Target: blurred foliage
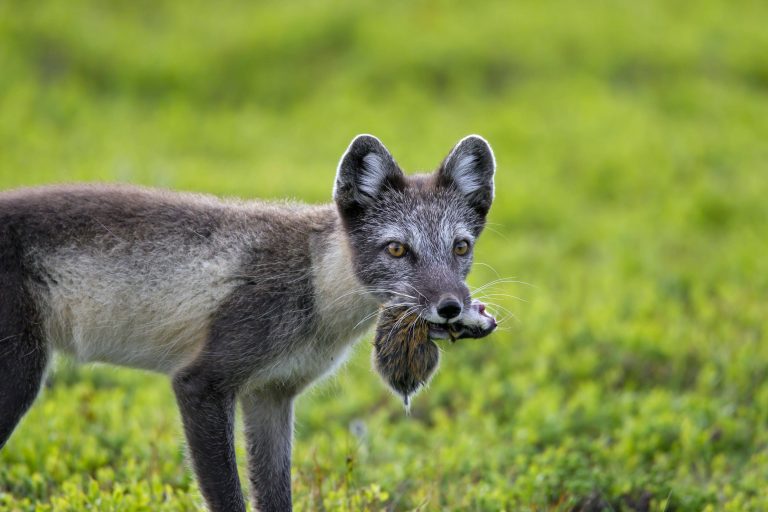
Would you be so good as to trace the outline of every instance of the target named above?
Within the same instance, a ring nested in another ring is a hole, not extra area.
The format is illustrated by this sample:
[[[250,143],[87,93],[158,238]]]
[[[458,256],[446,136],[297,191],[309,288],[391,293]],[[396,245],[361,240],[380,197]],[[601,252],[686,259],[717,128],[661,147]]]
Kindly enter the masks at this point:
[[[369,132],[382,138],[405,169],[433,169],[458,138],[476,131],[490,140],[498,158],[497,197],[470,281],[475,287],[502,276],[522,283],[500,283],[483,292],[507,320],[492,338],[445,347],[441,371],[407,416],[370,370],[368,342],[362,343],[345,369],[298,400],[294,487],[297,510],[768,510],[768,257],[768,29],[768,4],[760,1],[606,1],[560,2],[358,1],[244,2],[43,0],[35,2],[0,1],[0,188],[77,180],[121,181],[247,197],[292,197],[313,202],[328,201],[336,162],[354,133]],[[199,491],[184,463],[181,425],[165,378],[126,369],[59,364],[48,387],[0,455],[0,510],[190,510],[201,506]]]

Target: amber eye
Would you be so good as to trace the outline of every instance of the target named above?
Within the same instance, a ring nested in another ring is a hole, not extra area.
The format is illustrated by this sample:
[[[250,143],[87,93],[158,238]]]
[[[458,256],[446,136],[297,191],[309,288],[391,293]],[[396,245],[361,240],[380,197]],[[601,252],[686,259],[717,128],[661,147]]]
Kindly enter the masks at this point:
[[[398,242],[390,242],[387,246],[387,251],[389,255],[396,258],[400,258],[404,256],[407,251],[406,247],[402,244]]]
[[[456,242],[454,246],[454,253],[457,255],[461,256],[466,255],[469,250],[469,243],[465,240],[461,240],[457,242]]]

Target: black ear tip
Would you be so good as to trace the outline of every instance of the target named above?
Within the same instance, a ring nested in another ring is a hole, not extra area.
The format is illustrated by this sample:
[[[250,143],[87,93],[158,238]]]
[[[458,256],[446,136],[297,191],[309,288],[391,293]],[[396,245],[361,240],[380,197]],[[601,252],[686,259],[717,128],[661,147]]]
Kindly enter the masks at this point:
[[[371,134],[363,133],[357,135],[352,139],[352,143],[369,141],[372,142],[380,142],[379,138]]]
[[[359,134],[352,139],[348,151],[361,152],[366,152],[364,153],[372,152],[380,148],[384,148],[383,144],[378,138],[373,135],[367,134]]]
[[[486,139],[480,135],[478,134],[471,134],[466,136],[461,140],[463,141],[488,145],[488,143]]]
[[[492,172],[495,171],[496,165],[495,156],[491,147],[487,140],[481,136],[476,134],[472,134],[465,137],[456,144],[451,156],[470,155],[474,155],[475,159]]]
[[[459,147],[463,150],[479,153],[487,152],[493,155],[493,152],[490,145],[485,138],[476,134],[472,134],[461,139],[457,145]]]
[[[375,136],[368,134],[361,134],[354,137],[341,159],[341,165],[345,163],[355,169],[364,166],[363,160],[367,155],[374,154],[386,159],[391,159],[389,152],[380,140]]]

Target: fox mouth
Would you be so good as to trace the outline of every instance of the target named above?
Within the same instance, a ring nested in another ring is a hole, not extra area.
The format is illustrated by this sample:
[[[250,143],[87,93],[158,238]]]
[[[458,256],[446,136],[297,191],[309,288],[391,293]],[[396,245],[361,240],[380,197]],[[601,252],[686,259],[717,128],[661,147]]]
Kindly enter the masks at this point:
[[[478,301],[473,301],[468,310],[459,320],[449,323],[439,323],[428,322],[429,328],[429,337],[432,339],[449,339],[453,341],[466,338],[482,338],[488,335],[496,329],[497,325],[495,318],[488,313],[484,304]]]
[[[429,328],[429,337],[432,339],[447,339],[451,338],[451,331],[453,326],[449,326],[449,324],[439,324],[428,322]]]

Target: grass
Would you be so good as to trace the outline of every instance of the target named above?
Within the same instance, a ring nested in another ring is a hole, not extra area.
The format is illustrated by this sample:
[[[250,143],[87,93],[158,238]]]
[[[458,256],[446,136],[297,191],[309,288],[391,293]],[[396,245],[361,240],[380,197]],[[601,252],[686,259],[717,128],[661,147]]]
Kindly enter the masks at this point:
[[[514,313],[490,339],[445,347],[440,371],[429,389],[416,398],[410,417],[370,370],[370,343],[362,342],[346,368],[302,397],[298,403],[293,485],[297,510],[578,510],[739,511],[768,509],[768,259],[766,255],[768,232],[768,37],[765,2],[501,2],[220,2],[104,2],[43,0],[0,4],[0,188],[80,180],[120,181],[246,197],[292,197],[311,202],[328,201],[336,162],[354,133],[378,134],[405,169],[432,169],[462,135],[481,132],[493,145],[499,164],[496,199],[470,281],[476,287],[502,275],[527,283],[497,284],[490,299]],[[61,360],[37,402],[0,455],[0,510],[194,510],[202,503],[184,460],[180,424],[169,385],[161,376],[103,366],[78,367]]]

